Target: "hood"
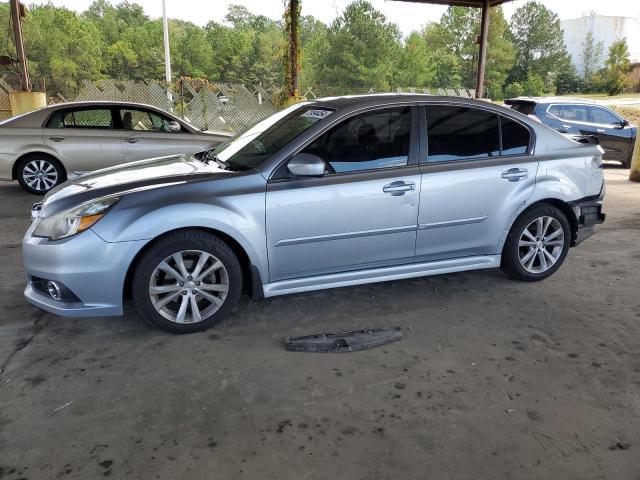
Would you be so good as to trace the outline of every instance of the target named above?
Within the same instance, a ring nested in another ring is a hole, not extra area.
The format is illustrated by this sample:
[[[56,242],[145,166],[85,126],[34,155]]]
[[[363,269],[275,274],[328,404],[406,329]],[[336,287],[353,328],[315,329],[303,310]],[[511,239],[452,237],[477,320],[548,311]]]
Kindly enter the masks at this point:
[[[134,162],[95,171],[68,181],[51,190],[43,199],[43,209],[54,203],[61,203],[74,205],[104,196],[143,190],[193,181],[213,179],[232,175],[236,172],[224,170],[213,164],[206,164],[192,155],[177,155]]]

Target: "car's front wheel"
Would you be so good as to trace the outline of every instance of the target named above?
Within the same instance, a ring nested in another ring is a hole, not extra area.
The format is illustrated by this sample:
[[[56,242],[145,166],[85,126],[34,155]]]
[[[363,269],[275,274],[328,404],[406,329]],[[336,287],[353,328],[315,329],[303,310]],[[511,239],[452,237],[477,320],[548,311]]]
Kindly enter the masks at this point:
[[[134,272],[132,286],[134,303],[144,322],[174,333],[188,333],[208,329],[229,314],[238,301],[242,291],[242,270],[237,258],[229,246],[217,237],[206,232],[195,230],[187,230],[172,233],[154,242],[141,258]]]
[[[562,211],[551,205],[542,204],[531,209],[520,216],[513,225],[507,237],[502,254],[501,269],[514,278],[525,281],[537,281],[545,279],[554,273],[565,260],[571,241],[571,228],[568,220]]]
[[[58,161],[46,155],[33,154],[25,157],[21,160],[17,167],[17,179],[22,188],[31,193],[39,195],[43,195],[56,186],[65,180],[64,170]]]

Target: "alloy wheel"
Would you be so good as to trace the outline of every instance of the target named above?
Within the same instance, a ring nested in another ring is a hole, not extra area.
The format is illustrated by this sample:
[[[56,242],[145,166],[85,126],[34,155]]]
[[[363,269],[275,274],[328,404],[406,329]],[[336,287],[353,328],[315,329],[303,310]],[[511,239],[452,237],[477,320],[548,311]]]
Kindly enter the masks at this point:
[[[32,160],[24,166],[22,176],[25,183],[34,190],[41,192],[48,191],[56,185],[58,181],[58,172],[53,164],[47,160]]]
[[[518,254],[520,263],[525,270],[530,273],[537,274],[543,273],[553,267],[562,255],[565,241],[563,228],[559,221],[555,218],[550,216],[543,216],[535,219],[526,226],[520,237],[518,245]]]
[[[215,313],[223,304],[229,291],[229,277],[225,266],[218,258],[206,252],[198,250],[184,250],[165,258],[154,270],[149,281],[149,294],[152,304],[158,313],[168,320],[177,324],[197,323],[206,319]]]

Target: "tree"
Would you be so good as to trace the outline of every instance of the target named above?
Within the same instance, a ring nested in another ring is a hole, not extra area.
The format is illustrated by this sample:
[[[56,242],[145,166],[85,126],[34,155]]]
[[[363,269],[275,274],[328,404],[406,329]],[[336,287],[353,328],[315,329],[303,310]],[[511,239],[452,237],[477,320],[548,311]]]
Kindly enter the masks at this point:
[[[437,66],[435,70],[440,73],[442,68],[455,68],[449,79],[440,79],[439,84],[444,80],[448,84],[438,86],[475,88],[479,48],[476,39],[480,32],[481,11],[477,8],[455,7],[449,7],[440,19],[439,23],[430,25],[425,32],[425,36],[429,45],[430,57]],[[485,74],[485,83],[493,98],[501,97],[508,70],[512,65],[515,54],[515,50],[508,36],[508,25],[501,7],[492,7],[490,11],[488,45]]]
[[[616,41],[610,46],[607,59],[606,58],[605,66],[599,73],[596,83],[600,85],[601,90],[605,91],[610,95],[616,95],[621,93],[629,87],[631,83],[628,75],[631,70],[630,56],[627,44],[626,39],[622,39]]]
[[[445,27],[439,23],[432,23],[427,26],[423,33],[428,51],[431,52],[430,58],[430,62],[435,72],[435,75],[431,86],[438,88],[447,88],[462,85],[462,58],[448,48],[449,42],[449,35]]]
[[[588,31],[586,35],[585,40],[582,44],[582,77],[586,87],[588,89],[592,88],[593,78],[601,64],[603,52],[603,42],[595,42],[592,31]]]
[[[510,34],[517,53],[515,59],[515,63],[509,75],[509,81],[526,82],[530,75],[537,75],[544,81],[546,91],[553,91],[561,66],[565,66],[568,57],[558,16],[537,1],[531,1],[515,10],[511,20]]]
[[[332,22],[324,38],[308,46],[306,53],[312,71],[307,73],[310,80],[336,86],[348,86],[352,88],[372,87],[381,90],[389,88],[393,72],[394,61],[400,50],[400,34],[396,25],[388,22],[385,16],[365,0],[356,0],[345,8],[342,14]]]
[[[393,77],[394,84],[406,87],[424,87],[431,86],[434,82],[436,74],[434,60],[423,35],[417,32],[412,32],[406,40],[404,46],[400,52]]]

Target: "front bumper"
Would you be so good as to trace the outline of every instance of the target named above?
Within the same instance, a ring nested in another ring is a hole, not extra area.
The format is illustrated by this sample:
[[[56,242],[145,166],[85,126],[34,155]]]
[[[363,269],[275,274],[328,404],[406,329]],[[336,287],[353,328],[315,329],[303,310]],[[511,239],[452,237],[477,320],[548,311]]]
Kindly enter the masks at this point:
[[[146,241],[116,242],[110,243],[103,240],[90,229],[66,240],[52,241],[43,238],[30,236],[34,228],[30,228],[23,240],[22,249],[23,262],[28,276],[28,282],[24,292],[26,300],[38,307],[58,315],[79,317],[90,316],[107,316],[122,315],[124,283],[129,266]],[[71,293],[65,298],[56,301],[44,291],[40,284],[49,280],[59,282]]]

